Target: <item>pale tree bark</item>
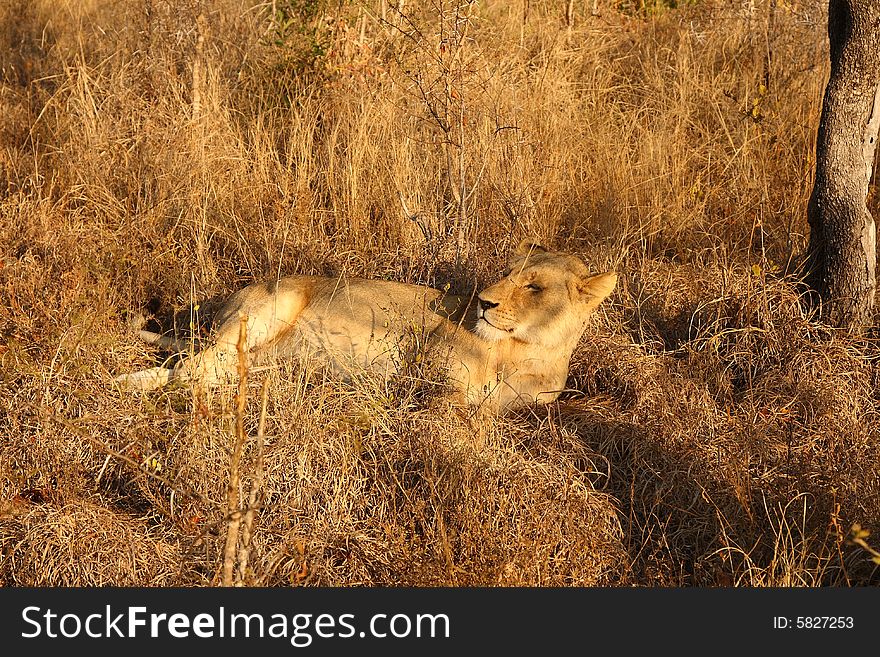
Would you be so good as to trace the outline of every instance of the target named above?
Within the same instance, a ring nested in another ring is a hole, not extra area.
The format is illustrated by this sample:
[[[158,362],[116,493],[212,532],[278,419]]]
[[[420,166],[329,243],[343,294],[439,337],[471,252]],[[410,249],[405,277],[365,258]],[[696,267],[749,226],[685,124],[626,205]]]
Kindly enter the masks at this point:
[[[866,203],[880,127],[880,0],[829,0],[828,32],[830,44],[831,74],[825,90],[816,146],[816,173],[814,186],[808,207],[810,230],[807,283],[819,294],[824,318],[835,326],[852,329],[864,327],[872,321],[876,283],[876,228]]]

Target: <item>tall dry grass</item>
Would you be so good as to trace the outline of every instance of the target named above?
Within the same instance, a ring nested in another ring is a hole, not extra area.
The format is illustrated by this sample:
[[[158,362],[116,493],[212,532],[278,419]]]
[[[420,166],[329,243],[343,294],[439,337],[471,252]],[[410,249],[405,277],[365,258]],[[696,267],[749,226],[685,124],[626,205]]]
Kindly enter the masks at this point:
[[[245,502],[257,474],[255,444],[265,383],[263,475],[242,583],[272,585],[803,585],[868,583],[876,578],[870,554],[849,540],[852,524],[876,530],[879,504],[876,344],[826,329],[805,312],[792,279],[805,238],[814,135],[827,68],[824,17],[818,2],[748,3],[701,0],[679,9],[583,2],[567,21],[564,2],[462,4],[434,1],[345,3],[132,0],[94,1],[3,0],[0,4],[0,436],[0,581],[4,584],[83,584],[200,585],[220,582],[227,525],[227,483],[238,420],[245,434],[238,487]],[[245,412],[238,414],[232,391],[211,405],[181,390],[129,397],[111,389],[112,376],[156,361],[128,330],[128,317],[144,309],[161,319],[252,281],[290,273],[350,273],[468,290],[493,280],[512,245],[527,235],[580,254],[597,270],[617,269],[622,281],[577,351],[565,399],[541,411],[488,420],[451,407],[424,381],[342,383],[309,368],[288,366],[252,374]]]

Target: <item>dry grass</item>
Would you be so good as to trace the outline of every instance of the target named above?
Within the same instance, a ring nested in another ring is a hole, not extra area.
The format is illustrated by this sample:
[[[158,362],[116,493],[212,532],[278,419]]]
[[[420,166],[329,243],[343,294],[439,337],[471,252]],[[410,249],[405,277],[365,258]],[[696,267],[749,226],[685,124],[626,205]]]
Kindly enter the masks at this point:
[[[237,419],[246,431],[239,486],[245,499],[255,475],[261,385],[266,378],[264,476],[243,583],[270,585],[843,585],[877,581],[869,553],[848,541],[852,524],[876,531],[880,517],[878,351],[875,341],[833,332],[806,314],[792,276],[804,245],[814,137],[826,69],[824,18],[816,0],[753,4],[707,0],[641,15],[602,3],[596,17],[581,3],[567,26],[562,2],[482,2],[463,17],[446,1],[408,2],[404,17],[384,3],[286,2],[115,0],[110,2],[3,0],[0,14],[0,585],[205,585],[219,582],[227,523],[226,490]],[[340,383],[304,366],[252,372],[246,412],[237,416],[232,390],[208,405],[181,389],[127,397],[108,385],[113,375],[155,362],[127,328],[127,316],[145,308],[159,317],[278,273],[345,273],[468,289],[494,278],[512,245],[527,235],[580,254],[597,270],[616,268],[622,281],[575,354],[568,395],[547,409],[491,420],[448,407],[427,381]],[[268,13],[271,5],[301,10],[290,25]]]

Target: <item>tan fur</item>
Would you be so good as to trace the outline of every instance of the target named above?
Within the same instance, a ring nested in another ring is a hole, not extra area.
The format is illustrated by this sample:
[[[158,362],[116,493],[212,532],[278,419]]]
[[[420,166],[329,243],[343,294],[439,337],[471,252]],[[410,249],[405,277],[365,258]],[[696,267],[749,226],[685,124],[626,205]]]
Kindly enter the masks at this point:
[[[129,389],[152,390],[175,380],[190,381],[201,387],[232,381],[237,370],[240,316],[247,316],[246,351],[251,362],[281,357],[314,355],[343,375],[366,368],[388,376],[408,364],[428,357],[443,368],[461,401],[496,411],[554,400],[565,386],[571,355],[593,310],[613,291],[617,278],[614,272],[590,276],[585,265],[574,255],[547,251],[531,242],[522,243],[503,278],[473,298],[451,296],[429,287],[384,281],[306,276],[283,277],[274,284],[254,284],[233,294],[220,309],[213,344],[172,368],[154,368],[117,377],[117,382]],[[141,330],[141,337],[162,346],[175,341]]]

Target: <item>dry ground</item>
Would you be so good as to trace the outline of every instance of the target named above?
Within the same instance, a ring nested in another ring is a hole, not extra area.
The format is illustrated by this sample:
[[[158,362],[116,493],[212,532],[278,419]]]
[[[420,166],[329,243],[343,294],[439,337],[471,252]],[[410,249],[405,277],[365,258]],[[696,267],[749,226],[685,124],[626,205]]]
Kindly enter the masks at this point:
[[[246,434],[238,490],[256,508],[244,583],[267,585],[847,585],[877,581],[869,549],[880,524],[878,350],[874,339],[836,333],[814,319],[799,299],[795,275],[805,239],[814,136],[827,67],[824,15],[816,0],[698,1],[674,9],[657,2],[579,3],[541,0],[454,5],[444,0],[406,2],[402,16],[392,3],[276,0],[0,0],[0,585],[207,585],[219,582],[228,527],[227,488],[237,431]],[[574,360],[568,394],[548,408],[491,420],[449,407],[428,380],[342,384],[304,366],[253,372],[242,413],[232,390],[206,405],[182,389],[127,396],[109,385],[114,375],[154,363],[159,355],[136,341],[127,320],[142,309],[160,318],[256,280],[289,273],[353,274],[468,289],[493,280],[512,245],[527,236],[582,255],[594,269],[621,272],[620,287],[592,322]],[[258,468],[257,434],[262,420],[264,448]]]

